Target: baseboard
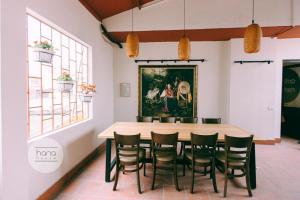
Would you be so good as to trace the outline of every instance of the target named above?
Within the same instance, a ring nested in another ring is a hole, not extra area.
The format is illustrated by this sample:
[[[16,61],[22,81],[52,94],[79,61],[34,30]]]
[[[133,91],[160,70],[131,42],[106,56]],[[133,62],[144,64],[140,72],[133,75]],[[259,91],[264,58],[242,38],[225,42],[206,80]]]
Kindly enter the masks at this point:
[[[80,162],[62,177],[54,184],[41,195],[39,196],[37,200],[51,200],[55,198],[63,189],[70,181],[74,176],[75,176],[88,164],[96,157],[102,152],[105,150],[105,143],[103,143],[100,145],[92,152],[87,156]]]
[[[281,138],[275,138],[275,143],[281,143]]]

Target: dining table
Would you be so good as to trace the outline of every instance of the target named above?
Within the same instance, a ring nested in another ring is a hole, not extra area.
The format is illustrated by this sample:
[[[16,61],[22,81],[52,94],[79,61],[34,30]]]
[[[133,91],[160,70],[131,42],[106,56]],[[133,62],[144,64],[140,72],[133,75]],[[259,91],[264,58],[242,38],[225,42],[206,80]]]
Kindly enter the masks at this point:
[[[224,136],[226,135],[238,137],[246,137],[252,134],[254,135],[254,137],[250,155],[250,184],[252,189],[256,189],[256,161],[255,144],[275,144],[275,138],[268,138],[260,137],[251,132],[234,125],[228,124],[201,124],[179,123],[163,123],[155,122],[151,123],[141,122],[116,122],[100,133],[96,136],[100,139],[105,139],[106,143],[105,147],[106,151],[105,179],[106,183],[111,181],[111,173],[116,163],[116,159],[112,157],[112,142],[114,139],[114,132],[125,135],[131,135],[140,133],[141,140],[146,141],[151,141],[151,132],[154,132],[164,134],[168,134],[178,132],[178,142],[189,142],[191,139],[190,133],[194,133],[204,135],[208,135],[218,133],[218,142],[223,144],[224,140]]]

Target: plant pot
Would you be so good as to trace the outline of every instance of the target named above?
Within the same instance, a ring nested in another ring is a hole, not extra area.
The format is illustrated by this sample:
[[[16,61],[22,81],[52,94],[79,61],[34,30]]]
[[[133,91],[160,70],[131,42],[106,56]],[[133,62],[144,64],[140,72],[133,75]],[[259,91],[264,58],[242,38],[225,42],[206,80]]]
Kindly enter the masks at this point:
[[[57,81],[58,90],[61,92],[70,92],[72,89],[74,85],[74,82],[72,81]]]
[[[48,63],[52,63],[53,56],[55,52],[53,50],[49,50],[40,48],[34,48],[33,51],[34,60],[40,62]]]
[[[93,94],[82,94],[81,93],[80,98],[82,102],[90,103],[93,97]]]

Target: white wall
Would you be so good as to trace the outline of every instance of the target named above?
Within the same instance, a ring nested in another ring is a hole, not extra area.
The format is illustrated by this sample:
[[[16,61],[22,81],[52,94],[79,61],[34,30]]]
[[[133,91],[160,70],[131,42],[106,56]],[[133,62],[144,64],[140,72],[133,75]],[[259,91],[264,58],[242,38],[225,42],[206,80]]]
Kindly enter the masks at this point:
[[[218,0],[186,0],[186,25],[187,29],[225,28],[236,27],[244,27],[250,23],[252,18],[252,0],[228,0],[224,1]],[[150,7],[138,10],[138,8],[134,9],[134,30],[142,31],[149,30],[174,30],[183,29],[183,0],[165,0]],[[297,9],[300,5],[299,0],[260,0],[255,2],[255,21],[257,22],[262,26],[280,26],[284,25],[289,26],[292,24],[292,18],[294,18],[294,25],[300,24],[300,14]],[[129,10],[104,20],[104,23],[109,31],[127,31],[131,30],[131,10]],[[294,1],[294,12],[292,12],[292,1]]]
[[[2,57],[1,64],[1,89],[2,111],[2,135],[3,167],[3,199],[11,200],[20,199],[24,200],[29,199],[35,199],[53,184],[87,155],[98,146],[100,142],[96,137],[97,134],[113,122],[113,51],[110,45],[104,42],[100,34],[98,21],[81,5],[79,1],[69,0],[1,0],[2,5],[1,12],[1,50],[6,49],[0,53]],[[63,146],[64,154],[64,160],[62,166],[55,172],[48,174],[42,174],[32,169],[27,163],[27,150],[29,143],[27,145],[26,130],[26,98],[26,22],[26,6],[61,27],[68,32],[79,38],[86,43],[92,46],[93,56],[93,79],[97,86],[97,93],[94,99],[93,119],[89,121],[48,136],[56,140]]]
[[[2,188],[3,190],[2,199],[28,199],[28,174],[27,153],[26,130],[26,105],[24,104],[26,101],[26,37],[25,27],[26,23],[25,11],[26,1],[8,0],[1,0],[1,73],[1,79],[2,135]],[[18,189],[16,193],[16,188]]]
[[[205,58],[209,62],[198,63],[198,117],[222,117],[223,122],[236,125],[248,130],[261,137],[268,138],[280,138],[281,110],[282,61],[284,59],[300,59],[300,39],[289,39],[281,40],[265,38],[262,41],[261,51],[256,54],[245,54],[243,50],[243,39],[234,39],[227,42],[192,42],[192,54],[191,58]],[[124,50],[114,49],[114,103],[115,111],[114,113],[115,121],[134,121],[135,117],[138,113],[138,65],[131,59],[127,58]],[[140,52],[139,59],[172,59],[177,58],[177,43],[171,42],[166,43],[144,43],[140,44]],[[119,97],[119,84],[123,82],[131,84],[131,97]],[[232,63],[236,60],[273,60],[274,62],[270,64],[255,63],[242,65]]]
[[[227,68],[229,64],[228,54],[230,50],[228,42],[192,42],[192,53],[191,58],[202,58],[207,59],[207,63],[195,62],[198,66],[198,117],[222,117],[226,123],[227,122],[228,108],[228,97],[226,96],[229,92],[228,76],[229,74]],[[125,50],[114,49],[114,75],[115,111],[114,113],[115,121],[135,121],[135,118],[138,113],[138,64],[133,61],[135,60],[127,58]],[[173,42],[166,43],[144,43],[140,44],[140,53],[139,58],[146,59],[173,59],[177,57],[177,43]],[[120,83],[131,83],[131,97],[120,97]],[[142,66],[148,63],[141,63]],[[161,63],[153,63],[157,65]],[[173,62],[168,64],[174,64]]]

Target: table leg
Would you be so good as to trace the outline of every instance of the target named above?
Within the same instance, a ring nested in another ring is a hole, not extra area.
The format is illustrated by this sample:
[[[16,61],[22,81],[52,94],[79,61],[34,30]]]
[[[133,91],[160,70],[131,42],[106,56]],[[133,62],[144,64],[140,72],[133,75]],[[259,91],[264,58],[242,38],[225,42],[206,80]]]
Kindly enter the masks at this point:
[[[111,146],[112,140],[110,139],[106,139],[106,161],[105,176],[105,182],[109,182],[111,181],[110,177],[111,167]]]
[[[253,143],[252,146],[250,156],[250,183],[252,189],[255,189],[256,187],[256,165],[255,150],[255,143]]]

